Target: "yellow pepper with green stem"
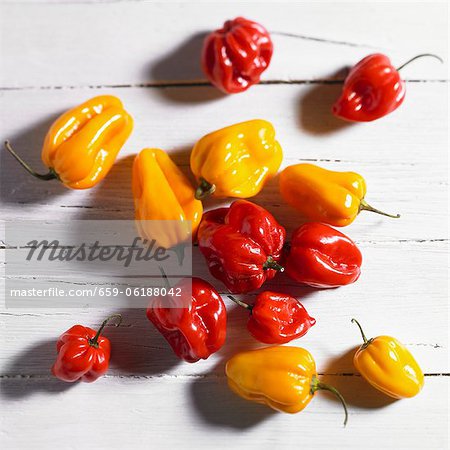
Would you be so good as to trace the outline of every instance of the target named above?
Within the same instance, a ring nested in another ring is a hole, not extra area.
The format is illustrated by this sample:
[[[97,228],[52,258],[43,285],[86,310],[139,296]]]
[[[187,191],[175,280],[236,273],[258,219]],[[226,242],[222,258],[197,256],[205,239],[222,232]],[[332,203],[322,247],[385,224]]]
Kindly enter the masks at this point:
[[[135,206],[135,217],[141,236],[149,240],[154,240],[162,247],[169,249],[185,242],[194,236],[201,219],[203,210],[201,202],[194,197],[194,189],[188,179],[163,150],[146,148],[142,150],[135,158],[133,166],[132,187]]]
[[[375,338],[367,339],[358,321],[352,318],[352,321],[358,325],[364,342],[354,355],[354,366],[366,380],[374,387],[388,396],[398,399],[412,397],[418,394],[424,385],[424,376],[422,371],[415,359],[406,347],[395,338],[388,336],[379,336]]]
[[[49,129],[42,148],[42,161],[49,169],[49,173],[43,174],[35,172],[22,158],[18,156],[6,140],[5,144],[6,148],[30,174],[41,180],[59,179],[65,186],[74,189],[84,189],[91,188],[104,178],[111,168],[118,153],[131,133],[133,126],[133,121],[131,117],[124,109],[121,101],[117,97],[106,95],[95,97],[68,111],[58,118]]]
[[[191,169],[199,183],[196,192],[196,198],[201,199],[213,194],[218,197],[227,197],[248,198],[258,194],[268,179],[277,173],[282,160],[282,148],[275,138],[275,130],[271,123],[264,120],[252,120],[233,125],[208,134],[199,140],[193,148],[190,159]]]
[[[280,192],[285,201],[296,209],[310,221],[319,222],[341,227],[348,225],[354,221],[360,211],[366,210],[397,219],[399,215],[390,215],[372,207],[364,199],[367,190],[364,178],[359,174],[352,172],[339,172],[328,170],[312,164],[298,164],[289,166],[281,172],[279,180]]]
[[[264,348],[238,353],[229,360],[226,365],[226,373],[230,389],[240,396],[247,400],[264,404],[278,411],[289,413],[296,413],[302,411],[309,403],[317,390],[328,390],[338,397],[344,407],[345,415],[344,425],[347,421],[347,410],[345,402],[340,393],[333,387],[319,381],[314,360],[311,354],[303,348],[287,346],[277,346]]]

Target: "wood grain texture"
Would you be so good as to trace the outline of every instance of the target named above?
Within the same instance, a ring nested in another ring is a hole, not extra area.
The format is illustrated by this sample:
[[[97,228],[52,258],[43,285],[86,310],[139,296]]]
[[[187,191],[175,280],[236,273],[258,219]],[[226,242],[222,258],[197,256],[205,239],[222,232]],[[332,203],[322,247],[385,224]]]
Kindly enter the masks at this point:
[[[205,33],[221,26],[226,19],[242,15],[261,22],[272,32],[276,50],[271,65],[264,75],[263,80],[304,80],[333,78],[342,68],[354,64],[369,52],[383,51],[391,56],[395,64],[400,64],[419,53],[432,52],[445,56],[447,51],[447,5],[432,3],[418,3],[411,9],[397,3],[301,3],[279,4],[275,9],[271,3],[174,3],[138,2],[85,4],[76,2],[68,4],[2,4],[3,40],[2,44],[3,62],[1,87],[106,85],[195,81],[205,80],[199,66],[199,53]],[[447,66],[425,59],[404,69],[404,77],[416,79],[447,79]],[[431,28],[433,32],[417,33],[418,29]],[[297,38],[281,34],[297,34]]]
[[[257,117],[273,121],[285,155],[283,166],[299,162],[312,162],[334,170],[353,170],[364,175],[368,183],[367,201],[382,209],[403,214],[397,221],[365,213],[343,231],[359,243],[364,257],[363,274],[356,284],[335,290],[316,290],[297,286],[282,276],[265,287],[296,295],[318,322],[305,337],[293,343],[310,349],[325,380],[339,388],[350,404],[350,425],[344,430],[340,405],[326,394],[320,392],[304,412],[293,416],[279,414],[239,399],[227,389],[223,363],[236,351],[258,345],[245,329],[247,314],[226,299],[228,310],[227,342],[223,350],[206,361],[188,365],[177,360],[147,320],[143,310],[121,307],[123,325],[105,329],[114,346],[109,375],[91,385],[62,383],[49,376],[57,336],[75,323],[96,327],[108,313],[118,309],[0,309],[0,396],[1,400],[0,441],[1,449],[48,448],[74,449],[135,448],[236,448],[377,449],[444,449],[448,447],[448,400],[450,373],[448,357],[448,65],[425,59],[406,68],[407,99],[399,110],[374,124],[349,125],[332,118],[330,107],[340,90],[345,67],[380,49],[398,65],[418,53],[431,52],[446,56],[448,35],[447,3],[403,3],[243,2],[150,2],[138,0],[1,0],[0,5],[1,36],[0,115],[0,139],[9,138],[24,157],[40,169],[40,145],[51,122],[65,110],[96,94],[118,94],[136,120],[136,128],[108,178],[96,188],[83,192],[68,191],[57,183],[43,183],[27,177],[6,152],[0,152],[0,199],[2,223],[34,219],[129,219],[134,214],[129,182],[133,155],[145,146],[165,148],[187,174],[191,145],[205,133],[232,123]],[[240,95],[224,97],[206,83],[197,63],[203,34],[238,14],[260,21],[274,34],[275,56],[261,84]],[[424,391],[414,399],[393,402],[368,386],[353,368],[352,357],[360,338],[357,328],[349,322],[352,317],[360,319],[369,335],[394,334],[412,351],[427,375]],[[304,220],[282,202],[275,178],[254,201],[268,208],[290,231]],[[197,248],[194,252],[194,272],[224,290],[208,273]],[[4,285],[6,235],[0,225],[0,291]],[[207,209],[228,202],[207,201]]]
[[[408,401],[406,409],[403,402],[394,402],[380,398],[378,394],[366,386],[360,377],[328,377],[327,382],[337,384],[350,401],[350,425],[342,428],[343,413],[340,405],[326,393],[318,393],[308,407],[299,415],[288,415],[272,412],[262,406],[243,401],[229,390],[223,377],[180,377],[151,379],[105,378],[96,383],[94,396],[91,384],[62,385],[51,379],[33,378],[0,380],[9,413],[4,419],[2,439],[6,448],[27,448],[32,441],[34,448],[47,448],[50,441],[55,447],[67,449],[104,449],[124,446],[131,448],[169,448],[210,449],[212,444],[218,448],[288,448],[329,449],[331,440],[333,448],[384,449],[423,449],[426,436],[426,449],[439,450],[447,447],[445,412],[448,407],[447,398],[449,377],[428,377],[422,395]]]

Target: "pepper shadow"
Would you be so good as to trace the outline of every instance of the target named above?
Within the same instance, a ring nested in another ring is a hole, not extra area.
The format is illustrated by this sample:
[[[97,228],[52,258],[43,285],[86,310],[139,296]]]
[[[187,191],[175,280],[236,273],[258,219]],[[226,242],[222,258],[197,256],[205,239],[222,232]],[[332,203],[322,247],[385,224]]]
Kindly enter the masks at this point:
[[[251,428],[268,419],[277,413],[275,411],[266,406],[245,400],[230,390],[228,386],[227,379],[224,373],[224,362],[220,362],[218,366],[213,369],[214,373],[220,370],[220,374],[216,376],[206,376],[195,380],[191,385],[190,393],[195,412],[204,423],[208,426],[221,428],[225,427],[239,430],[243,430]]]
[[[1,176],[0,179],[0,200],[5,203],[20,204],[36,203],[40,201],[47,201],[50,196],[57,196],[65,194],[68,190],[57,180],[43,181],[36,178],[27,172],[3,146],[4,141],[8,140],[15,151],[35,170],[39,173],[48,173],[48,168],[44,166],[41,160],[41,148],[48,130],[60,113],[51,116],[36,123],[14,135],[6,136],[2,136],[1,142],[0,157]]]
[[[343,130],[355,124],[354,123],[343,120],[333,115],[332,110],[332,106],[339,97],[341,93],[343,85],[343,81],[348,72],[348,68],[346,67],[326,77],[326,81],[315,84],[302,96],[298,104],[299,109],[298,113],[299,121],[299,125],[305,132],[315,135],[324,135],[329,134]]]
[[[172,368],[178,365],[181,361],[173,352],[171,348],[167,342],[146,317],[146,310],[142,308],[127,308],[119,311],[123,318],[122,324],[118,327],[111,327],[106,334],[113,344],[113,350],[111,354],[111,369],[127,375],[153,375],[166,373]]]
[[[363,409],[369,409],[382,408],[394,403],[396,399],[389,397],[372,387],[369,383],[364,380],[360,374],[355,371],[353,364],[353,358],[355,353],[359,347],[354,347],[335,358],[330,360],[324,371],[324,375],[320,377],[322,381],[335,387],[342,395],[348,404]],[[336,397],[335,401],[340,401]],[[328,398],[332,398],[331,394]]]
[[[64,382],[52,376],[51,372],[51,368],[56,358],[56,339],[39,342],[14,356],[10,364],[5,368],[4,373],[6,376],[0,379],[0,395],[6,399],[19,399],[27,397],[35,393],[42,392],[50,394],[57,394],[65,391],[73,387],[77,383],[70,383]],[[27,377],[26,374],[30,372],[39,375]],[[23,377],[11,378],[21,374],[25,375]],[[10,373],[12,377],[7,377]],[[41,379],[40,374],[44,374]]]
[[[208,32],[201,32],[195,34],[180,44],[157,61],[151,61],[145,70],[146,74],[149,73],[152,82],[164,86],[156,90],[156,93],[175,103],[197,103],[213,101],[226,97],[220,90],[210,85],[203,85],[207,82],[201,68],[201,57],[203,42]]]

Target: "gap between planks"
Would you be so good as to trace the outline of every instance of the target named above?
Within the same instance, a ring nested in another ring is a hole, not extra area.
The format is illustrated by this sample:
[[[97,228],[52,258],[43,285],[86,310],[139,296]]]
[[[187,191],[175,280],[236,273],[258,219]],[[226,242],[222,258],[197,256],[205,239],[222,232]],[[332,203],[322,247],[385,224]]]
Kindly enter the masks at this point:
[[[226,374],[205,373],[207,374],[186,374],[180,375],[170,374],[148,375],[135,375],[131,374],[123,375],[115,375],[107,374],[102,376],[102,378],[109,379],[134,379],[138,380],[161,379],[165,379],[172,380],[176,379],[181,380],[209,380],[222,379],[226,378]],[[51,380],[55,378],[53,375],[41,375],[7,374],[5,375],[0,375],[0,380]],[[360,373],[352,373],[348,372],[338,373],[334,373],[318,372],[319,376],[351,377],[361,377]],[[425,373],[424,377],[450,377],[450,373]]]
[[[155,89],[174,88],[204,87],[213,88],[211,84],[204,80],[194,80],[190,81],[167,81],[142,83],[112,84],[86,85],[69,85],[47,86],[22,86],[18,87],[10,86],[6,86],[0,87],[0,91],[16,91],[39,90],[64,90],[87,89],[113,89],[136,88],[151,88]],[[280,85],[338,85],[344,83],[344,79],[293,79],[291,80],[263,80],[257,84],[263,86]],[[405,83],[449,83],[450,79],[405,79]]]

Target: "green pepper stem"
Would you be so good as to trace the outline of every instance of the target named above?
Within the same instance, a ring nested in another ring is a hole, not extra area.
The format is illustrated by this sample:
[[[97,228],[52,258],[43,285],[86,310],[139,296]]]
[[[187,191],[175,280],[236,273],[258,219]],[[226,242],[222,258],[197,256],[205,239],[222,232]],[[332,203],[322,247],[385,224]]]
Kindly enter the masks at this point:
[[[425,53],[427,54],[421,54],[414,57],[409,60],[396,69],[398,71],[402,70],[405,66],[409,65],[409,64],[417,59],[424,57],[432,57],[438,60],[442,63],[444,62],[442,58],[437,55],[433,54]]]
[[[49,172],[45,174],[38,173],[33,169],[14,151],[9,142],[10,141],[5,141],[4,144],[5,149],[32,175],[37,178],[41,180],[47,180],[57,179],[58,177],[53,169],[49,169]]]
[[[158,266],[162,276],[164,279],[166,288],[169,290],[171,289],[171,286],[168,279],[167,275],[164,270],[162,266]]]
[[[369,211],[385,216],[393,218],[400,218],[400,214],[396,214],[396,215],[389,214],[375,208],[370,205],[363,199],[361,199],[359,208],[359,212],[365,210],[365,211]]]
[[[364,344],[368,344],[369,340],[366,337],[361,325],[360,324],[356,319],[352,318],[351,321],[352,323],[356,323],[360,330]]]
[[[98,348],[98,340],[103,330],[109,321],[113,319],[118,318],[119,319],[117,325],[116,323],[116,327],[120,326],[120,325],[122,321],[122,316],[119,314],[115,314],[111,315],[105,319],[94,337],[95,338],[89,339],[89,345],[94,346],[92,347]]]
[[[325,390],[330,392],[334,394],[340,401],[344,409],[345,414],[344,425],[345,426],[346,426],[348,419],[348,412],[346,403],[344,398],[336,388],[320,381],[314,376],[312,381],[311,388],[311,394],[314,395],[314,393],[318,390]]]
[[[200,178],[199,180],[199,184],[195,192],[195,197],[197,200],[201,200],[211,195],[215,192],[216,188],[216,186],[215,185],[210,183],[206,180],[204,178]]]
[[[253,306],[239,300],[232,296],[228,295],[227,297],[240,306],[244,308],[250,310],[248,311],[252,311],[253,307]]]
[[[272,256],[268,256],[266,261],[263,265],[263,269],[265,270],[272,269],[277,271],[282,272],[284,271],[284,267],[282,266],[274,260]]]

